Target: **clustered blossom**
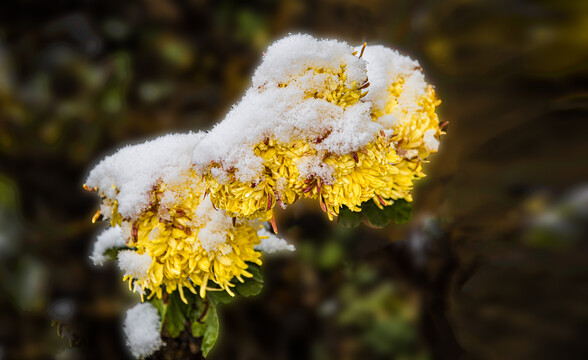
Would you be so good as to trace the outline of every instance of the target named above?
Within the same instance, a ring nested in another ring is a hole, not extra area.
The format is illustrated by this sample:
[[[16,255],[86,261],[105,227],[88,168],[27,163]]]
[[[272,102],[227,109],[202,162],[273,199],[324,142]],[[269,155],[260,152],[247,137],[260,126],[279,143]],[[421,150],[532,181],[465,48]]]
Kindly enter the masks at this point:
[[[231,218],[223,211],[215,211],[210,201],[202,198],[205,190],[201,179],[193,173],[189,159],[194,143],[200,139],[201,134],[186,134],[165,136],[143,144],[127,147],[105,159],[92,170],[86,182],[86,187],[99,193],[104,199],[100,214],[104,219],[109,217],[120,239],[106,243],[104,239],[110,239],[111,230],[100,236],[93,257],[100,260],[105,249],[110,245],[123,245],[130,249],[118,252],[118,266],[123,270],[131,288],[143,294],[149,289],[149,298],[156,296],[161,299],[164,291],[169,293],[178,290],[183,300],[185,288],[204,297],[210,281],[233,296],[231,279],[236,278],[242,282],[244,277],[253,276],[246,270],[249,262],[261,265],[260,252],[254,249],[265,237],[257,234],[263,229],[259,222]],[[135,177],[142,176],[140,185]]]
[[[247,271],[249,263],[261,265],[261,251],[295,250],[293,246],[263,228],[262,221],[270,221],[275,231],[274,210],[276,203],[283,207],[303,198],[316,199],[331,220],[344,207],[359,213],[364,202],[372,201],[381,209],[399,199],[412,201],[411,192],[415,180],[423,177],[422,164],[430,154],[438,151],[439,137],[443,132],[434,109],[439,104],[432,86],[427,84],[417,62],[381,46],[354,47],[334,40],[319,40],[307,35],[292,35],[276,42],[267,51],[252,80],[252,85],[238,104],[209,132],[168,135],[142,144],[126,147],[106,158],[92,170],[84,186],[88,190],[97,191],[104,201],[94,219],[109,219],[114,229],[99,237],[92,257],[97,264],[105,261],[104,252],[110,247],[127,247],[118,254],[118,262],[131,289],[151,298],[178,291],[183,301],[185,288],[204,298],[207,290],[221,290],[233,295],[234,280],[242,282],[253,275]]]
[[[421,164],[430,153],[437,151],[441,132],[435,108],[439,103],[431,86],[426,84],[418,63],[394,51],[381,46],[355,48],[334,40],[317,40],[307,35],[296,35],[280,40],[269,48],[253,78],[253,84],[239,104],[198,143],[194,151],[193,163],[198,171],[204,173],[207,189],[215,206],[225,210],[232,216],[265,220],[273,220],[273,209],[276,204],[286,206],[301,198],[317,199],[331,220],[343,206],[355,211],[361,211],[361,203],[372,200],[380,207],[392,204],[397,199],[410,200],[414,180],[424,176]]]

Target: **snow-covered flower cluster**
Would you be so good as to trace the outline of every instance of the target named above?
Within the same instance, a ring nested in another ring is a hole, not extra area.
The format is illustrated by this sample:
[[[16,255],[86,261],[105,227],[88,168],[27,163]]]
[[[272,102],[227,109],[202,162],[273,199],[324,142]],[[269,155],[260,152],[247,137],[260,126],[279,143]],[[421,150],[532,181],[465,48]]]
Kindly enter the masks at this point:
[[[421,162],[432,152],[437,151],[440,130],[435,108],[438,104],[432,86],[426,84],[418,63],[383,46],[354,47],[332,40],[318,40],[306,35],[294,35],[278,41],[268,49],[253,78],[253,84],[239,104],[196,145],[193,158],[194,168],[205,175],[207,189],[215,206],[226,210],[231,216],[267,220],[273,219],[273,209],[276,204],[284,206],[302,198],[318,199],[331,220],[344,205],[353,211],[361,211],[361,203],[372,200],[380,207],[391,204],[397,199],[411,200],[412,181],[423,176]]]
[[[411,201],[413,181],[423,176],[422,163],[430,154],[437,151],[442,131],[434,108],[439,104],[432,87],[426,83],[418,63],[382,46],[353,47],[343,42],[316,39],[307,35],[292,35],[276,42],[267,51],[253,77],[251,87],[237,105],[208,133],[170,134],[138,145],[125,147],[102,161],[91,171],[84,186],[88,190],[98,192],[104,201],[94,219],[109,219],[113,228],[99,236],[91,258],[98,264],[104,263],[107,249],[118,249],[118,263],[131,289],[150,299],[177,292],[186,304],[185,289],[205,299],[207,291],[225,291],[234,297],[235,286],[254,276],[251,271],[252,264],[261,265],[261,252],[292,251],[294,247],[263,228],[262,222],[269,221],[275,231],[274,208],[277,203],[283,207],[303,198],[316,199],[331,220],[344,208],[358,213],[369,200],[382,209],[400,199]],[[130,348],[142,348],[141,342],[129,335]]]
[[[260,252],[255,249],[267,236],[260,235],[264,230],[259,222],[243,219],[232,219],[223,210],[216,211],[209,199],[203,199],[205,189],[200,177],[192,172],[190,160],[193,148],[203,134],[174,135],[166,136],[138,145],[126,147],[105,159],[92,170],[86,182],[86,188],[99,192],[104,199],[99,216],[110,220],[114,227],[98,237],[92,257],[97,264],[103,262],[105,249],[124,246],[129,248],[118,253],[118,263],[133,290],[137,290],[142,294],[149,290],[149,298],[155,296],[162,298],[163,291],[171,293],[177,289],[184,300],[184,287],[204,298],[210,280],[218,287],[232,295],[233,277],[243,281],[243,277],[250,277],[247,262],[261,265]]]

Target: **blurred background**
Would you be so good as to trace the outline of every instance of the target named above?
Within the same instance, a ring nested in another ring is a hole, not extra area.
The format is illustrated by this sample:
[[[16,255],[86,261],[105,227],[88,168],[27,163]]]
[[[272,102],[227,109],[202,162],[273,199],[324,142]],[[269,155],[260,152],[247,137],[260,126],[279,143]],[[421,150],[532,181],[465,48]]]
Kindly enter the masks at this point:
[[[99,199],[81,187],[90,168],[113,149],[167,132],[209,129],[236,102],[250,83],[250,77],[268,44],[292,31],[346,40],[352,44],[386,44],[418,60],[443,101],[439,109],[440,120],[451,122],[439,150],[424,170],[430,175],[416,186],[413,221],[379,230],[362,227],[350,230],[328,222],[318,205],[301,203],[278,213],[279,234],[297,245],[297,253],[264,259],[265,288],[260,296],[221,308],[221,335],[210,359],[588,359],[588,149],[588,2],[571,0],[415,0],[238,1],[218,0],[50,0],[0,1],[0,359],[131,359],[120,328],[125,310],[139,299],[127,289],[115,267],[94,268],[88,259],[95,236],[106,225],[90,223]],[[171,341],[155,359],[200,358],[197,342],[185,337]]]

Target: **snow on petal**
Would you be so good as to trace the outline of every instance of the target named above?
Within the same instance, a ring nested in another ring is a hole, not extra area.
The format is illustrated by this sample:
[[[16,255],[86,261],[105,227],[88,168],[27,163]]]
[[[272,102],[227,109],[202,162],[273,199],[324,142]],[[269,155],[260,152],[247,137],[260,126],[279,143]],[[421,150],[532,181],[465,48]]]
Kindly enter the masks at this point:
[[[104,254],[107,250],[115,248],[126,247],[126,242],[123,236],[121,227],[116,226],[105,230],[99,235],[98,235],[94,245],[92,254],[90,258],[95,265],[103,265],[107,258]]]
[[[134,218],[149,206],[150,194],[159,181],[170,183],[179,182],[190,168],[193,149],[203,135],[202,133],[190,133],[188,134],[169,134],[141,144],[125,147],[100,162],[90,173],[86,181],[86,186],[99,190],[102,195],[118,202],[118,211],[123,218]],[[106,212],[103,216],[109,216]]]
[[[439,145],[439,141],[436,137],[436,130],[434,129],[430,129],[426,131],[425,131],[423,140],[425,148],[430,152],[434,152],[438,151]]]
[[[256,250],[262,251],[266,253],[273,253],[281,251],[295,251],[295,246],[287,243],[287,241],[277,236],[273,233],[265,229],[261,229],[257,234],[262,238],[260,244],[255,247]]]
[[[139,254],[132,250],[123,250],[118,253],[118,265],[120,269],[124,271],[125,276],[131,276],[137,279],[142,279],[146,278],[150,267],[152,262],[152,259],[149,254]]]

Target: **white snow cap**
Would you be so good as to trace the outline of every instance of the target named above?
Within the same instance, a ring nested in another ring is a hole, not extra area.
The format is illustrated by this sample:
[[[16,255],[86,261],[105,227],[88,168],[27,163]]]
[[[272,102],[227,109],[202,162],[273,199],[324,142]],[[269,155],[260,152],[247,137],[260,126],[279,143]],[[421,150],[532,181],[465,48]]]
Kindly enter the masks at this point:
[[[149,206],[150,192],[161,181],[168,182],[178,182],[190,169],[193,149],[202,137],[204,133],[190,133],[188,134],[169,134],[141,144],[125,147],[100,162],[90,173],[86,181],[86,185],[96,188],[108,198],[118,201],[118,211],[125,218],[132,218],[136,217]]]
[[[133,355],[138,358],[149,356],[159,349],[163,344],[159,331],[160,323],[160,317],[156,308],[149,303],[139,303],[127,311],[124,323],[124,329],[127,339],[127,343]]]
[[[297,34],[288,36],[273,43],[266,51],[262,63],[256,70],[252,80],[253,87],[285,83],[307,72],[310,67],[338,70],[342,64],[346,66],[347,81],[346,85],[350,86],[355,80],[359,85],[366,80],[365,63],[362,59],[353,55],[354,49],[346,43],[327,39],[319,40],[307,34]]]
[[[118,253],[118,267],[125,272],[125,276],[129,275],[136,279],[143,279],[147,278],[148,272],[152,262],[152,259],[148,253],[140,254],[132,250],[123,250]]]
[[[262,237],[268,237],[264,239],[261,239],[261,243],[255,247],[256,250],[265,252],[266,253],[273,253],[281,251],[295,251],[295,246],[291,244],[288,244],[286,240],[280,238],[273,233],[265,229],[261,229],[263,230],[258,231],[258,235]]]
[[[196,168],[204,172],[211,162],[219,162],[224,170],[235,168],[236,177],[243,182],[259,180],[263,169],[263,160],[254,154],[253,147],[268,138],[287,144],[294,140],[305,140],[320,153],[316,156],[322,158],[325,153],[346,154],[357,150],[375,138],[382,126],[376,122],[371,121],[371,102],[359,101],[352,106],[342,107],[325,100],[315,98],[311,95],[333,84],[333,74],[315,72],[315,69],[329,69],[336,73],[340,72],[343,64],[347,77],[346,81],[348,86],[354,81],[360,86],[367,81],[366,62],[353,54],[354,48],[345,43],[332,40],[318,40],[308,35],[293,35],[278,41],[269,47],[253,78],[253,85],[238,104],[232,108],[223,121],[215,126],[195,147],[193,161]],[[223,181],[222,171],[212,173],[218,180]],[[313,141],[318,138],[324,139],[317,144]]]
[[[110,249],[115,248],[126,247],[126,242],[122,235],[122,231],[120,227],[116,226],[117,227],[112,227],[105,230],[99,235],[98,235],[94,245],[92,254],[90,258],[95,265],[103,265],[106,260],[108,260],[104,255],[105,252]]]
[[[392,127],[399,121],[404,118],[403,114],[408,114],[419,109],[418,102],[425,93],[427,85],[425,81],[418,62],[393,50],[380,45],[370,45],[365,48],[363,57],[367,62],[367,71],[370,84],[369,88],[369,92],[365,99],[373,102],[374,109],[379,110],[383,110],[386,106],[389,100],[388,87],[402,77],[404,82],[400,96],[397,98],[398,104],[393,113],[389,115],[382,116],[378,121],[384,124],[387,128]],[[361,51],[361,47],[356,47],[356,50]]]

